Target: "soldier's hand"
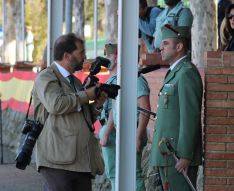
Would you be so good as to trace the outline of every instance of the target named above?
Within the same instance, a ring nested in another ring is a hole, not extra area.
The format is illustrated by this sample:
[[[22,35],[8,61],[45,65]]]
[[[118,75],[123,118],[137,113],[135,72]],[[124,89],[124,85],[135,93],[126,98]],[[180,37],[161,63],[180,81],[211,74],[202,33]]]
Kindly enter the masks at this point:
[[[100,143],[103,147],[107,146],[109,138],[110,137],[105,135],[101,140],[100,138]]]
[[[137,149],[137,153],[140,153],[142,149],[142,142],[140,138],[138,138],[137,140],[137,144],[136,147],[137,145],[136,151]]]
[[[184,170],[187,175],[187,171],[189,166],[191,162],[192,161],[184,158],[180,158],[177,162],[175,167],[178,172],[182,173],[183,171]]]

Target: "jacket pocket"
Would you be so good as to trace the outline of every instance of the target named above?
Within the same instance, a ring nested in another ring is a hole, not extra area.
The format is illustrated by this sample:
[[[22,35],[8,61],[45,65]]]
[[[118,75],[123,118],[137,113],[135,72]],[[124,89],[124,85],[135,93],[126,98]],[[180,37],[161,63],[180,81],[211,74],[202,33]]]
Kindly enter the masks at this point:
[[[45,143],[46,149],[48,152],[46,155],[47,160],[52,163],[57,164],[71,164],[75,161],[77,150],[76,152],[77,146],[77,136],[75,136],[73,132],[69,132],[69,130],[63,129],[59,129],[59,131],[51,130],[48,131],[51,133],[47,133],[47,143]]]
[[[165,84],[162,90],[159,94],[160,95],[159,99],[160,107],[164,109],[168,109],[169,107],[170,101],[172,101],[172,97],[174,96],[174,85],[172,84]]]

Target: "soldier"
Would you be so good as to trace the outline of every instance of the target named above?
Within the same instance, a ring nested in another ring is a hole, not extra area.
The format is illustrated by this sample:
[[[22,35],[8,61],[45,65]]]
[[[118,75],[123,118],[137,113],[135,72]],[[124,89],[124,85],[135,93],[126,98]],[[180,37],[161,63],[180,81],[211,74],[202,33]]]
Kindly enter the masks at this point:
[[[103,106],[103,109],[101,115],[101,119],[102,127],[99,133],[100,141],[101,146],[102,144],[102,153],[105,165],[105,173],[107,177],[111,182],[112,188],[112,190],[114,190],[115,184],[115,162],[116,144],[115,146],[116,138],[116,132],[114,126],[112,111],[112,99],[108,98],[105,102]],[[111,75],[107,81],[106,83],[109,84],[117,84],[117,44],[106,44],[105,46],[105,50],[106,58],[108,58],[111,62],[110,67],[107,69],[109,70]]]
[[[156,126],[154,134],[150,159],[151,165],[159,167],[161,177],[164,188],[166,191],[168,186],[170,191],[191,191],[189,186],[182,174],[183,170],[186,173],[195,187],[198,168],[202,161],[202,140],[201,117],[201,110],[203,90],[201,77],[195,65],[190,62],[187,56],[188,46],[190,39],[190,27],[173,27],[170,25],[166,25],[161,28],[162,36],[162,43],[160,48],[162,57],[162,60],[167,62],[170,64],[170,68],[164,79],[163,85],[160,90],[157,108],[157,117]],[[176,162],[169,151],[163,140],[168,140],[175,150],[179,160]]]
[[[115,131],[116,125],[116,102],[108,99],[103,106],[102,119],[104,118],[105,122],[99,134],[100,138],[100,143],[102,147],[103,156],[105,164],[105,171],[107,178],[111,181],[112,191],[116,190],[115,189],[115,165],[116,155],[115,157],[116,149],[116,129]],[[136,184],[136,191],[144,191],[145,189],[144,180],[142,174],[141,163],[142,153],[143,149],[147,142],[147,134],[146,129],[149,119],[149,114],[141,113],[143,112],[138,112],[137,123],[138,121],[137,132],[137,146],[136,151],[137,149]],[[150,101],[149,99],[150,91],[148,83],[144,77],[140,75],[137,80],[137,106],[150,111]],[[110,69],[112,74],[110,78],[107,83],[117,84],[116,76],[117,68],[116,69],[117,63],[117,50],[109,49],[107,52],[107,56],[112,62],[112,66]],[[114,47],[117,48],[117,46]]]
[[[156,19],[156,26],[154,36],[154,43],[155,51],[158,52],[160,47],[161,41],[161,27],[166,24],[169,24],[175,26],[186,26],[191,27],[193,22],[193,16],[190,9],[185,7],[182,0],[165,0],[164,1],[167,6],[158,16]]]

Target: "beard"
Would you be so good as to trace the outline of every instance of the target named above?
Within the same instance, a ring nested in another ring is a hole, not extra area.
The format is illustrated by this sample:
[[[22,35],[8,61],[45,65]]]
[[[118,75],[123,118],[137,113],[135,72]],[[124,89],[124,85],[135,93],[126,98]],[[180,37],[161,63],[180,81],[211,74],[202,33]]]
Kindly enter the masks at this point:
[[[83,58],[80,62],[76,57],[73,56],[70,61],[71,66],[73,67],[74,72],[77,71],[84,69],[83,68],[84,59]]]
[[[80,61],[82,62],[78,62],[74,63],[74,70],[77,71],[84,69],[83,68],[83,62],[85,61]]]

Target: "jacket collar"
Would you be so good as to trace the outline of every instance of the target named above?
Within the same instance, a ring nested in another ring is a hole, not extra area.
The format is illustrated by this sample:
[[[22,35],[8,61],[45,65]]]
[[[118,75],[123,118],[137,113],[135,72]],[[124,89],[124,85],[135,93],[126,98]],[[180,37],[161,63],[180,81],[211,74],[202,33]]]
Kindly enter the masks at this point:
[[[73,91],[74,91],[73,87],[71,85],[68,80],[68,79],[65,78],[59,71],[55,63],[52,63],[50,67],[51,67],[59,81],[63,82],[62,81],[69,86],[72,90]],[[75,84],[74,84],[77,91],[79,90],[83,90],[81,89],[83,88],[81,83],[79,79],[75,77],[74,76],[74,80]]]
[[[164,81],[163,86],[167,83],[173,78],[174,78],[175,74],[181,69],[184,64],[184,63],[188,61],[188,58],[186,57],[182,59],[175,67],[174,69],[173,67],[173,69],[167,76]]]
[[[54,72],[56,77],[57,77],[59,81],[63,82],[69,86],[69,88],[70,86],[73,91],[73,89],[71,85],[67,79],[60,73],[55,63],[52,63],[50,67],[51,67]]]

